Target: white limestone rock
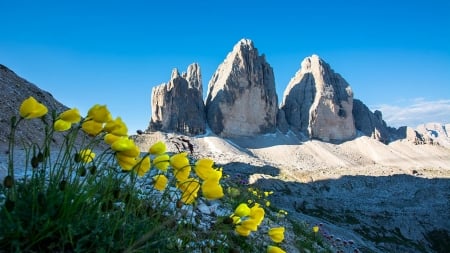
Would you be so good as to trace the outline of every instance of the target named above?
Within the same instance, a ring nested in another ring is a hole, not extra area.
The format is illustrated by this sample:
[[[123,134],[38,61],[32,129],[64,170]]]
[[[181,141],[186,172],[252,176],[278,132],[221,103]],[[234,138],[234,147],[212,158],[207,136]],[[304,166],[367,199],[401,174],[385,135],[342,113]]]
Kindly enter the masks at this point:
[[[223,137],[250,136],[272,132],[276,131],[276,125],[278,105],[273,71],[271,67],[266,61],[264,55],[259,55],[252,41],[247,39],[242,39],[237,43],[221,65],[217,69],[209,83],[208,88],[208,93],[206,101],[206,109],[207,121],[212,131],[217,134]]]
[[[356,130],[352,113],[353,105],[353,93],[351,88],[347,82],[338,74],[333,71],[330,66],[316,55],[304,59],[299,70],[291,80],[284,93],[283,101],[281,107],[285,112],[286,119],[293,130],[303,132],[308,134],[310,138],[314,138],[326,141],[342,141],[354,138],[356,134]]]
[[[151,100],[152,114],[150,124],[148,130],[153,131],[159,130],[162,131],[173,131],[184,134],[191,135],[201,134],[205,133],[206,125],[205,111],[202,93],[203,92],[200,68],[198,64],[194,63],[189,66],[187,72],[180,75],[177,69],[173,69],[170,81],[166,84],[162,84],[152,89],[152,102]]]

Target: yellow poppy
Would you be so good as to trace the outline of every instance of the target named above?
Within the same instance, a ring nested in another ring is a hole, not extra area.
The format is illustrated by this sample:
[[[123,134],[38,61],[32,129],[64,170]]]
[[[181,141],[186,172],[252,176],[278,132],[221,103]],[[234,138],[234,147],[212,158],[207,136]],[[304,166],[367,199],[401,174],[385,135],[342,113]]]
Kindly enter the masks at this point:
[[[235,209],[234,214],[240,217],[244,217],[250,215],[251,210],[250,209],[246,203],[242,203]]]
[[[30,96],[30,97],[24,100],[21,105],[19,109],[19,112],[20,116],[26,119],[38,118],[44,116],[48,111],[47,107],[44,105],[38,102],[34,97]]]
[[[69,109],[61,113],[57,118],[63,120],[72,124],[80,122],[81,118],[80,114],[78,109],[75,108]]]
[[[269,237],[270,235],[271,240],[277,243],[279,243],[283,241],[284,240],[284,236],[285,228],[283,227],[275,227],[277,228],[272,228],[268,231]]]
[[[65,131],[70,129],[72,124],[70,122],[60,119],[56,120],[54,123],[53,129],[54,127],[55,131],[59,131],[60,132]]]
[[[168,166],[169,166],[169,159],[170,159],[169,155],[165,154],[161,155],[159,155],[154,158],[153,161],[153,166],[154,166],[158,169],[162,171],[166,171]]]
[[[99,105],[97,104],[95,105],[89,109],[88,114],[88,118],[100,123],[105,123],[111,120],[113,118],[112,117],[109,111],[106,106],[107,105]]]
[[[168,181],[167,177],[164,175],[157,175],[153,177],[153,183],[156,190],[162,191],[166,188]]]
[[[155,155],[160,155],[166,152],[166,144],[161,141],[159,141],[152,145],[149,150],[149,153]]]
[[[213,200],[221,198],[224,196],[223,190],[222,186],[217,182],[219,181],[211,180],[207,180],[202,183],[202,192],[204,197],[209,200]]]
[[[103,131],[119,136],[127,136],[128,134],[128,129],[126,125],[119,116],[115,120],[111,120],[107,122],[106,123],[103,129],[105,130]]]
[[[82,127],[83,131],[90,135],[95,136],[99,134],[103,129],[103,124],[92,120],[87,120],[82,123]]]
[[[136,157],[132,157],[124,155],[123,156],[120,152],[116,154],[116,158],[118,163],[122,168],[123,170],[128,171],[132,169],[136,164],[137,160],[136,161]]]
[[[239,225],[237,225],[235,229],[235,232],[240,235],[243,236],[248,237],[251,232],[252,231],[247,228]]]
[[[170,158],[170,163],[173,168],[177,170],[181,169],[187,166],[189,166],[189,161],[187,157],[187,153],[186,152],[182,152],[174,155]]]
[[[286,251],[285,251],[280,248],[276,246],[273,246],[269,245],[267,249],[267,253],[286,253]]]
[[[137,164],[136,168],[135,168],[138,175],[138,176],[142,177],[143,176],[149,171],[150,167],[150,162],[151,164],[150,157],[147,156],[144,158],[139,159],[136,163]]]

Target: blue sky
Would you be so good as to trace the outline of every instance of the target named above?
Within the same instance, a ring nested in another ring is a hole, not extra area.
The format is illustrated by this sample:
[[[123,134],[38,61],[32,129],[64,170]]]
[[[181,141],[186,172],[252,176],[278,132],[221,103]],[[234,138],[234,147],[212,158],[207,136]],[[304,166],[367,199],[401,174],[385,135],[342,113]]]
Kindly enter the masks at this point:
[[[212,75],[234,45],[242,38],[252,38],[260,53],[264,53],[275,74],[278,96],[280,103],[285,88],[305,57],[316,53],[348,81],[354,92],[354,97],[361,100],[372,109],[380,109],[389,125],[395,126],[406,125],[414,126],[428,121],[450,122],[450,0],[433,1],[352,1],[252,1],[161,1],[157,3],[149,1],[85,1],[32,1],[16,0],[12,1],[0,1],[0,62],[31,82],[48,91],[67,106],[79,108],[83,112],[96,103],[107,104],[114,116],[121,116],[129,126],[130,133],[147,127],[151,115],[150,106],[151,87],[169,81],[172,68],[184,71],[191,62],[198,62],[202,70],[204,93]]]

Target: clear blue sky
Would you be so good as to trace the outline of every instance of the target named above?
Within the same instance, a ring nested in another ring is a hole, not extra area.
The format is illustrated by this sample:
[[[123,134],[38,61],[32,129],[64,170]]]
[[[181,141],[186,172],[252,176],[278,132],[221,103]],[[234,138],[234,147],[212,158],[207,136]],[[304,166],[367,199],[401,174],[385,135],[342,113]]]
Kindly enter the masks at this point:
[[[191,62],[199,62],[202,71],[204,90],[217,67],[241,38],[250,38],[274,69],[279,102],[288,82],[298,69],[303,58],[317,53],[350,83],[356,97],[373,109],[381,109],[388,123],[393,126],[417,124],[430,121],[450,122],[450,0],[412,1],[325,1],[252,1],[157,1],[86,1],[40,1],[0,1],[0,62],[31,82],[48,91],[67,106],[77,107],[84,112],[94,103],[107,104],[114,116],[121,116],[129,126],[130,133],[147,127],[151,115],[150,106],[151,87],[169,81],[172,67],[184,71]]]

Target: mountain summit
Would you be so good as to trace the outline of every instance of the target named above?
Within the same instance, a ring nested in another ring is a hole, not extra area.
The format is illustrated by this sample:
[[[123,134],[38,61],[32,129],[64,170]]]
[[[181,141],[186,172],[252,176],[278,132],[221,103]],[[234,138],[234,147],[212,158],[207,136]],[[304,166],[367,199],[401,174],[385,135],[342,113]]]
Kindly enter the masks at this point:
[[[348,83],[338,74],[333,71],[330,66],[316,55],[305,58],[302,62],[300,69],[290,81],[285,91],[281,108],[285,113],[286,119],[290,126],[295,130],[308,133],[309,137],[320,139],[325,141],[336,140],[340,141],[350,139],[355,137],[356,131],[352,112],[353,104],[353,92]]]
[[[241,39],[234,47],[223,62],[217,69],[209,83],[206,104],[206,112],[208,124],[213,132],[222,136],[248,136],[276,131],[276,118],[278,109],[274,75],[272,68],[266,61],[265,56],[259,54],[252,41],[247,39]]]

